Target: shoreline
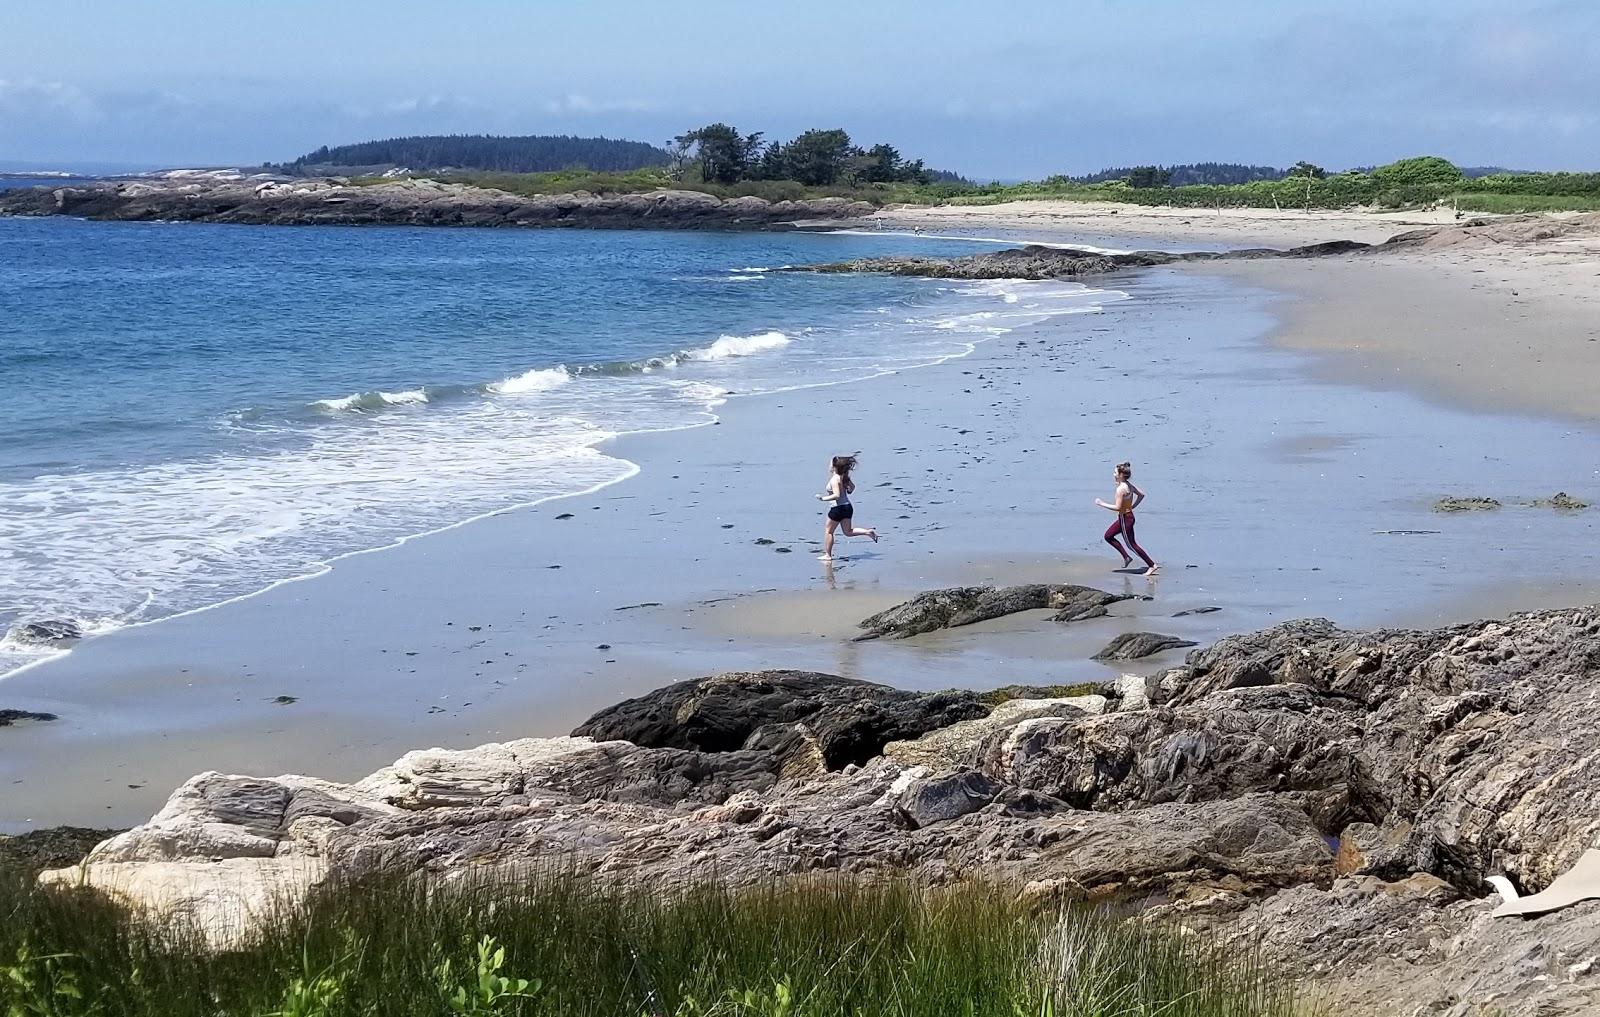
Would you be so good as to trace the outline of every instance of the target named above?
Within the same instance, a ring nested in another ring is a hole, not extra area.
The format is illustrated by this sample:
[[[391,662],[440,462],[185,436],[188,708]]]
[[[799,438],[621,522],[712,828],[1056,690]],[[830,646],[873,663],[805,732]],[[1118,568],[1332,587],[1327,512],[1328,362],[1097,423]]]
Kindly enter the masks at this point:
[[[1342,240],[1378,245],[1410,230],[1456,227],[1474,221],[1506,223],[1512,235],[1505,240],[1447,236],[1435,249],[1406,248],[1319,257],[1315,262],[1210,260],[1187,263],[1188,269],[1290,294],[1294,306],[1278,340],[1287,348],[1318,356],[1322,376],[1349,384],[1402,388],[1452,408],[1558,417],[1589,422],[1600,420],[1600,390],[1588,382],[1600,374],[1600,216],[1569,213],[1540,216],[1459,218],[1450,211],[1289,213],[1258,209],[1202,210],[1053,201],[895,209],[885,220],[904,228],[936,227],[949,233],[1011,231],[1019,244],[1032,237],[1059,242],[1090,235],[1096,244],[1116,245],[1156,238],[1167,232],[1181,241],[1221,249],[1258,243],[1284,248]],[[1569,235],[1544,236],[1539,223],[1561,226],[1576,221],[1592,224]]]
[[[1471,617],[1473,597],[1445,560],[1497,533],[1496,519],[1453,519],[1443,538],[1394,543],[1350,532],[1333,554],[1351,565],[1331,570],[1327,549],[1294,547],[1292,520],[1203,519],[1237,468],[1282,476],[1290,501],[1321,501],[1321,482],[1303,464],[1343,477],[1340,454],[1385,444],[1358,426],[1374,399],[1409,415],[1407,397],[1308,380],[1301,353],[1261,354],[1276,328],[1262,292],[1168,268],[1105,282],[1131,288],[1134,299],[995,338],[960,360],[839,386],[729,400],[712,427],[614,440],[606,450],[644,468],[630,483],[556,504],[572,512],[520,510],[345,562],[327,574],[198,618],[103,637],[17,682],[0,683],[9,705],[51,704],[63,721],[6,732],[4,746],[39,757],[70,753],[76,774],[16,794],[47,812],[28,823],[138,821],[168,788],[203,768],[272,773],[292,768],[352,778],[419,744],[463,745],[561,731],[594,709],[679,677],[778,666],[810,667],[919,689],[1109,679],[1117,672],[1086,660],[1114,634],[1145,628],[1203,641],[1284,618],[1323,613],[1348,623],[1372,624],[1374,605],[1454,601],[1452,621]],[[828,595],[875,609],[928,587],[1036,578],[1107,586],[1097,516],[1087,516],[1102,449],[1129,449],[1137,463],[1162,463],[1164,490],[1189,492],[1164,508],[1142,540],[1169,564],[1153,601],[1117,605],[1111,617],[1061,631],[1024,616],[903,643],[839,644]],[[890,529],[893,539],[842,562],[831,585],[809,554],[818,537],[810,513],[771,493],[808,485],[816,451],[855,440],[835,430],[842,420],[875,432],[862,523]],[[1484,583],[1526,582],[1515,562],[1556,540],[1591,546],[1589,516],[1505,515],[1519,531],[1485,571]],[[1234,388],[1249,406],[1292,390],[1349,420],[1279,421],[1270,443],[1259,445],[1259,426],[1204,401],[1215,385]],[[1549,425],[1415,410],[1443,435],[1486,428],[1485,441],[1547,443]],[[1381,516],[1432,527],[1426,499],[1463,483],[1447,464],[1419,478],[1416,500],[1383,508]],[[1117,371],[1138,421],[1112,422],[1095,370]],[[1189,433],[1209,433],[1239,466],[1199,468]],[[1224,611],[1173,622],[1172,611],[1215,604]],[[1563,566],[1572,573],[1599,566],[1582,554]],[[1186,338],[1198,327],[1217,344],[1196,348]],[[338,617],[378,620],[346,631]],[[1270,554],[1232,548],[1242,536]],[[772,537],[787,555],[748,542]],[[1189,425],[1163,422],[1183,406]],[[1347,531],[1362,514],[1323,527]],[[1133,670],[1168,667],[1170,654]],[[31,812],[0,817],[10,829]],[[1037,476],[1041,454],[1053,479]],[[1188,396],[1160,394],[1177,383]]]
[[[155,221],[263,225],[393,225],[397,226],[725,230],[790,230],[798,220],[854,220],[872,213],[871,204],[837,197],[772,202],[758,197],[723,199],[704,192],[671,189],[629,194],[594,195],[586,192],[528,197],[484,187],[422,179],[358,185],[332,178],[305,178],[286,183],[245,179],[188,177],[173,179],[99,180],[80,185],[0,189],[0,218],[65,216],[100,221]]]

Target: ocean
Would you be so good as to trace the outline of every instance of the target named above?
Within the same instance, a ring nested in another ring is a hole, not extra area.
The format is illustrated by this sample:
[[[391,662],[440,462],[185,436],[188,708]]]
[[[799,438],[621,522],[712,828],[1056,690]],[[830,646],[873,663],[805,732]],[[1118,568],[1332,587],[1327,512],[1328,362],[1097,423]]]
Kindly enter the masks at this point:
[[[605,448],[616,435],[712,425],[724,400],[851,381],[943,362],[1017,326],[1093,309],[1123,295],[1073,284],[955,283],[864,275],[819,275],[778,271],[787,266],[896,253],[960,254],[993,248],[970,241],[886,234],[770,234],[261,227],[0,219],[0,435],[0,676],[59,652],[22,639],[21,623],[66,620],[90,635],[206,608],[324,571],[333,560],[481,517],[625,481],[638,469]]]

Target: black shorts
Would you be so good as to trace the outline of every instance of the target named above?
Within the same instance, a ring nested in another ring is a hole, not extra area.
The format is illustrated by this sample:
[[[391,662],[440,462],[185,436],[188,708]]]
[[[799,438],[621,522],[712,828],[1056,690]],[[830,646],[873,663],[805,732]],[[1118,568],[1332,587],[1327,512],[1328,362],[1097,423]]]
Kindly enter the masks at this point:
[[[827,513],[828,518],[836,522],[847,520],[853,518],[853,505],[849,503],[830,507]]]

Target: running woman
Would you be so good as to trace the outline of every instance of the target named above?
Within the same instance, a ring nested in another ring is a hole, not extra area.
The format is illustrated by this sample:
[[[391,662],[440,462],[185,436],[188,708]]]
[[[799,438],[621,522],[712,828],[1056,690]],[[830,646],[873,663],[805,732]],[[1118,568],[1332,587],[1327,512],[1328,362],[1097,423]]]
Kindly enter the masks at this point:
[[[856,456],[832,456],[830,467],[830,476],[825,493],[815,495],[819,500],[833,502],[827,513],[824,552],[820,560],[832,561],[835,529],[842,526],[845,537],[866,536],[877,542],[880,535],[872,528],[856,530],[852,525],[853,511],[850,495],[856,489],[850,474],[856,463]]]
[[[1159,571],[1159,565],[1136,543],[1134,510],[1146,497],[1131,481],[1131,463],[1124,462],[1115,466],[1114,477],[1117,484],[1112,504],[1096,498],[1096,505],[1114,512],[1117,518],[1104,533],[1104,539],[1122,556],[1124,569],[1132,563],[1132,559],[1119,541],[1119,537],[1125,539],[1128,547],[1148,566],[1144,575],[1153,576]]]

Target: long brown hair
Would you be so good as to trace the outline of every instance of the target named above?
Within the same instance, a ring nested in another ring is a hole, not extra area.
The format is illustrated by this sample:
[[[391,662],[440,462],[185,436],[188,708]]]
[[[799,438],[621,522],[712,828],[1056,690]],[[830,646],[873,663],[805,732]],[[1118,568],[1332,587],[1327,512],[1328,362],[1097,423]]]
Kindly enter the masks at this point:
[[[851,455],[833,456],[831,463],[833,472],[840,478],[843,490],[847,493],[853,493],[855,486],[850,476],[851,471],[855,466],[857,461],[855,456]]]

